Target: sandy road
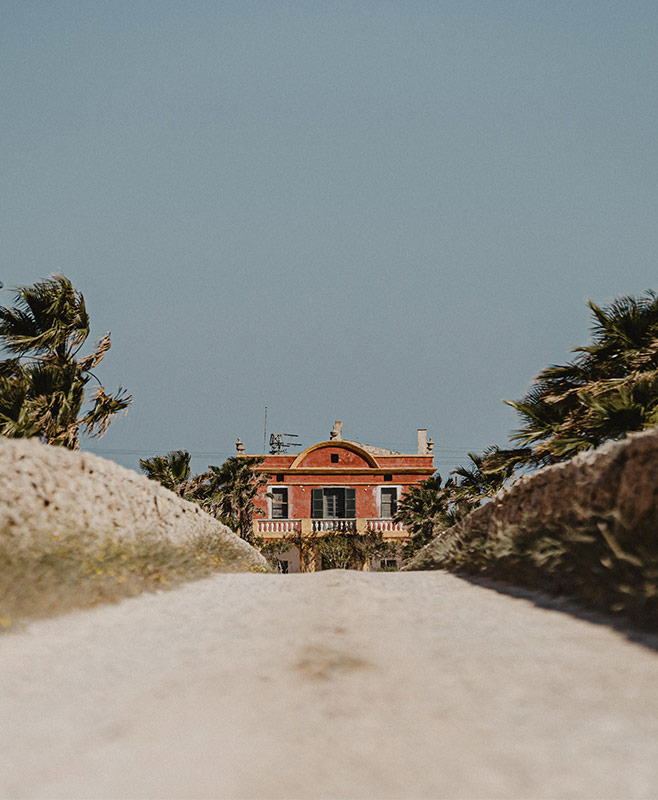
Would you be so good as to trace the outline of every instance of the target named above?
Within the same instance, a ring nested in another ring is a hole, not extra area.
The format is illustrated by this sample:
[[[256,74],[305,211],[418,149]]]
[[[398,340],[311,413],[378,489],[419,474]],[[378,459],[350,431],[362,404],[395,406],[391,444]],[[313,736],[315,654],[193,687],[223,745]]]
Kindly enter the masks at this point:
[[[9,798],[658,798],[658,654],[609,629],[438,573],[370,574],[334,571],[302,576],[223,575],[173,591],[30,625],[25,632],[0,637],[0,797]]]

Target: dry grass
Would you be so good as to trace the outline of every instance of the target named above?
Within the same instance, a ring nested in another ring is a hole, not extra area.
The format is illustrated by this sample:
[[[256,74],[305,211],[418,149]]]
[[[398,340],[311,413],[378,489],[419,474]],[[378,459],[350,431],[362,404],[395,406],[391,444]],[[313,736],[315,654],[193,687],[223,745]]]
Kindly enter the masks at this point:
[[[25,620],[45,617],[137,595],[143,592],[175,587],[186,581],[201,579],[217,572],[231,572],[240,570],[259,571],[256,567],[241,562],[225,543],[212,536],[198,536],[182,544],[175,544],[152,534],[139,535],[128,539],[99,539],[92,536],[67,535],[33,536],[17,541],[17,537],[0,535],[0,630],[11,630]]]

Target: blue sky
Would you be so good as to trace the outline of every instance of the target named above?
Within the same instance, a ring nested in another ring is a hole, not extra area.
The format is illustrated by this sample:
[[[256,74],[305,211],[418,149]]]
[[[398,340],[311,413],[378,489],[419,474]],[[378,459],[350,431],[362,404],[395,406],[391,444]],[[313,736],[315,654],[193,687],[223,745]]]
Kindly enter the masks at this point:
[[[346,437],[413,450],[416,427],[427,427],[436,442],[439,468],[444,474],[470,450],[505,442],[517,419],[501,398],[517,399],[542,366],[566,359],[588,336],[587,296],[602,304],[617,295],[657,288],[658,130],[658,5],[654,2],[470,2],[154,2],[22,2],[0,2],[0,68],[2,72],[2,280],[7,288],[62,271],[85,293],[96,339],[111,330],[113,345],[100,373],[108,389],[125,386],[136,398],[130,412],[91,448],[134,469],[140,456],[184,446],[194,453],[197,472],[233,453],[238,434],[252,453],[262,450],[264,405],[269,407],[269,430],[299,433],[304,445],[327,437],[334,420],[343,418]]]

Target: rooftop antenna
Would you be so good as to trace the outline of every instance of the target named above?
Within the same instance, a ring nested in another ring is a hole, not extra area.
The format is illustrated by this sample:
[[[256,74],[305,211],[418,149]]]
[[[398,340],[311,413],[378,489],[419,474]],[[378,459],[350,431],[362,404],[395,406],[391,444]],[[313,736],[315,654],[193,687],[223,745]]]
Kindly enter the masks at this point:
[[[263,453],[264,454],[266,453],[267,439],[267,415],[268,409],[266,405],[265,407],[265,413],[264,430]]]
[[[269,440],[270,446],[270,454],[276,455],[287,453],[287,449],[294,446],[301,447],[301,443],[297,443],[285,441],[283,437],[295,438],[299,438],[297,434],[285,433],[272,433]]]

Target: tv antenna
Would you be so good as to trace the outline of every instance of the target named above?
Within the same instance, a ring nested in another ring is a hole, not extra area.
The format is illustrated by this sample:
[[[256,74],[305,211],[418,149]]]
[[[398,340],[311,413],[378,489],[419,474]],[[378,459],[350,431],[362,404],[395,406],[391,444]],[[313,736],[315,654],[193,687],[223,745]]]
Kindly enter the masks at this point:
[[[283,433],[272,433],[269,440],[270,448],[270,454],[274,455],[287,453],[287,448],[296,446],[300,447],[301,443],[290,442],[284,440],[284,437],[291,438],[299,438],[297,434]]]

